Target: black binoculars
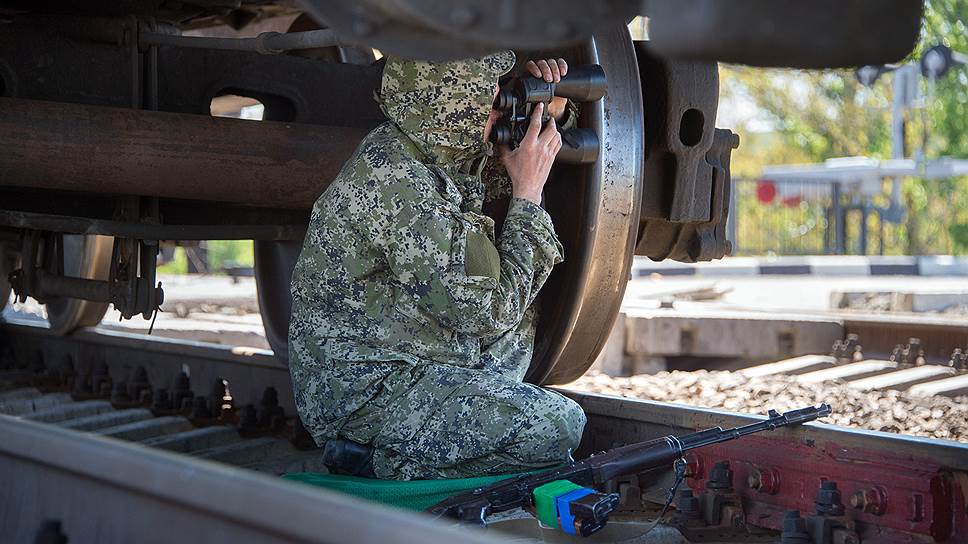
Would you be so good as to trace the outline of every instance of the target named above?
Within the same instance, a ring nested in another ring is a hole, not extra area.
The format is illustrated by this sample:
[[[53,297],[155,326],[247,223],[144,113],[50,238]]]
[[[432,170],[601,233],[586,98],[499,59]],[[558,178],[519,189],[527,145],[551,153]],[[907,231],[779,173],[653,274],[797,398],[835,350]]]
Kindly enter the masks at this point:
[[[519,145],[526,133],[534,106],[539,103],[549,103],[554,97],[562,97],[578,102],[592,102],[602,98],[606,90],[606,79],[604,71],[600,65],[581,65],[570,70],[559,83],[547,82],[540,78],[529,76],[511,80],[500,89],[492,107],[504,113],[491,129],[490,140],[496,144],[507,144],[513,149]],[[562,133],[562,145],[555,162],[570,164],[590,164],[597,160],[600,149],[600,141],[594,129],[576,128]],[[549,120],[546,110],[542,126]]]

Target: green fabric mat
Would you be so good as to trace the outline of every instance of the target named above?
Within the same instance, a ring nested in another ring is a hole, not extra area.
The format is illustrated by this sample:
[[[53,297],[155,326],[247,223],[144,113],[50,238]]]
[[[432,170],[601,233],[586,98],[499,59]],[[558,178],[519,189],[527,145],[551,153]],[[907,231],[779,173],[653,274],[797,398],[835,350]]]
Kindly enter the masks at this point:
[[[457,479],[400,481],[371,479],[352,476],[305,472],[285,474],[282,478],[328,489],[368,500],[401,508],[419,511],[424,510],[452,495],[516,476],[516,474]]]

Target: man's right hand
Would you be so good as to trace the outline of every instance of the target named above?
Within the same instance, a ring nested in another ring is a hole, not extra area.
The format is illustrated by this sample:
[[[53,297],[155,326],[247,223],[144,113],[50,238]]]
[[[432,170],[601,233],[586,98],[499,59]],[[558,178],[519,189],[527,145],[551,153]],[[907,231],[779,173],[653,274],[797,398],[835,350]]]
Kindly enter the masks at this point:
[[[541,122],[545,104],[539,103],[533,110],[527,131],[519,146],[512,151],[506,146],[501,146],[500,157],[511,179],[513,187],[512,193],[513,197],[526,199],[536,204],[540,204],[542,192],[557,154],[563,144],[553,117],[542,131]]]

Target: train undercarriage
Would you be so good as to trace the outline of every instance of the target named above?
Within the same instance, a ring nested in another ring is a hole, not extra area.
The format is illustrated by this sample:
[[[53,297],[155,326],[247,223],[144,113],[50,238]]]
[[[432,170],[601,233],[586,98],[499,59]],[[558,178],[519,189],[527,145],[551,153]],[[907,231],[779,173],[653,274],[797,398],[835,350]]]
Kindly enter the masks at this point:
[[[725,227],[729,198],[729,160],[740,141],[730,130],[715,128],[718,99],[717,61],[811,68],[894,62],[909,52],[918,34],[920,1],[895,0],[891,10],[861,2],[821,2],[806,8],[795,3],[744,1],[724,10],[714,2],[610,1],[591,11],[581,2],[457,2],[175,2],[143,1],[120,3],[0,2],[0,310],[13,292],[45,303],[49,325],[44,331],[8,323],[2,330],[11,383],[32,385],[38,378],[31,364],[52,376],[37,389],[43,394],[75,388],[76,380],[52,380],[68,361],[76,376],[107,373],[109,391],[140,365],[155,388],[177,376],[176,360],[189,366],[193,382],[229,381],[238,406],[259,404],[263,390],[273,386],[291,423],[293,413],[286,369],[290,277],[308,221],[309,209],[368,130],[385,120],[373,97],[382,72],[373,50],[427,58],[459,57],[511,46],[522,60],[538,54],[562,56],[574,64],[601,64],[609,81],[605,98],[583,106],[578,126],[594,130],[603,144],[594,165],[557,165],[544,197],[568,257],[546,285],[534,361],[525,380],[540,384],[564,384],[585,373],[604,344],[619,308],[634,255],[691,262],[720,258],[730,252]],[[247,359],[234,353],[144,356],[155,348],[119,337],[113,342],[85,329],[99,323],[111,305],[123,317],[151,317],[165,302],[155,271],[160,245],[214,239],[253,240],[260,307],[271,352]],[[870,475],[849,477],[870,455],[905,479],[885,516],[861,507],[858,515],[840,515],[838,541],[940,541],[965,536],[965,449],[905,440],[899,457],[886,437],[854,439],[811,427],[807,439],[785,432],[765,443],[835,461],[834,475],[853,493],[875,488]],[[60,449],[73,440],[96,467],[98,457],[129,458],[132,448],[3,421],[7,456],[31,476],[11,487],[5,503],[37,496],[30,523],[49,515],[69,520],[75,514],[50,515],[56,497],[45,486],[65,486],[66,464],[30,454],[33,448]],[[206,501],[244,494],[245,485],[265,487],[282,505],[305,501],[328,512],[318,519],[304,506],[306,518],[273,534],[279,540],[342,540],[337,534],[396,539],[345,522],[368,507],[324,499],[205,465]],[[752,487],[715,500],[715,510],[743,525],[726,529],[718,513],[710,530],[691,529],[694,539],[775,537],[776,532],[750,536],[749,528],[782,529],[782,509],[801,508],[815,495],[809,475],[780,466],[800,491],[756,503],[749,495],[774,496]],[[592,451],[655,433],[662,424],[680,430],[700,426],[698,419],[731,417],[663,409],[676,423],[622,417],[613,405],[594,418],[583,450]],[[238,517],[246,505],[227,499],[218,509],[202,509],[204,521],[179,517],[194,542],[240,523],[265,529],[267,512],[246,521]],[[650,510],[641,497],[660,497],[667,474],[616,484],[634,517]],[[262,121],[213,117],[213,100],[239,96],[262,104]],[[146,470],[160,477],[191,469],[192,463],[158,454],[124,468],[129,479]],[[649,16],[650,41],[633,41],[626,26],[630,16]],[[125,521],[115,533],[79,529],[79,538],[123,541],[133,534]],[[171,501],[178,491],[141,488],[125,491],[160,502]],[[698,463],[741,462],[742,450],[722,451]],[[149,514],[131,522],[131,530],[165,532]],[[397,523],[432,532],[439,528],[397,515]],[[928,461],[927,472],[905,473],[902,464]],[[533,29],[531,21],[548,11],[556,14],[545,27]],[[79,396],[104,397],[105,392],[89,383]],[[152,404],[137,391],[123,402]],[[581,401],[587,411],[605,401],[590,397]],[[18,542],[35,529],[17,525]],[[29,464],[56,467],[56,478]],[[74,484],[93,473],[81,471],[69,477]],[[647,412],[655,407],[630,405],[629,410]],[[319,535],[335,525],[345,532]],[[735,477],[754,478],[745,468]]]

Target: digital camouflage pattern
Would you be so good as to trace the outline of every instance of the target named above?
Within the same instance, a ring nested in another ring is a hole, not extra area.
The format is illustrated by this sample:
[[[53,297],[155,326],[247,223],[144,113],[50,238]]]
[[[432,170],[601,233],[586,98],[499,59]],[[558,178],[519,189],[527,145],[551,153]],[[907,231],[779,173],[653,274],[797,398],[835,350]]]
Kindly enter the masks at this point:
[[[505,171],[490,165],[486,191],[481,174],[491,150],[482,136],[498,77],[513,67],[513,55],[508,52],[477,59],[440,63],[387,59],[379,99],[389,120],[371,132],[315,205],[305,241],[292,281],[293,309],[289,335],[290,363],[296,403],[304,424],[319,445],[336,436],[375,446],[374,472],[384,479],[451,478],[525,470],[560,462],[578,444],[586,419],[579,406],[562,395],[521,381],[531,360],[534,337],[535,297],[563,253],[548,213],[524,199],[511,199],[501,231],[496,237],[494,221],[481,211],[486,192],[491,200],[510,190]]]

